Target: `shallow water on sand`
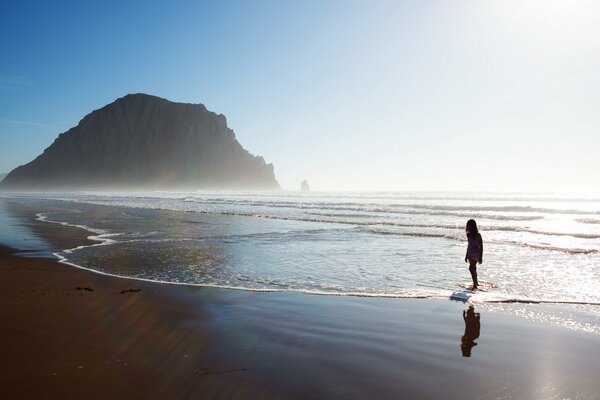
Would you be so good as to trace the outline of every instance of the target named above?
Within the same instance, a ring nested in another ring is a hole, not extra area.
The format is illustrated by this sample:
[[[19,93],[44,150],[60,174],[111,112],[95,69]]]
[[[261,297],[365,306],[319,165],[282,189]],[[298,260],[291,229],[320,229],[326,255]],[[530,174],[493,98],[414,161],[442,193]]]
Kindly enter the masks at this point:
[[[147,193],[39,194],[35,195],[3,194],[4,216],[9,215],[11,201],[25,202],[39,207],[41,221],[81,226],[91,231],[99,245],[57,250],[56,254],[64,261],[81,267],[119,276],[168,282],[268,291],[293,291],[330,295],[446,298],[454,292],[464,292],[470,277],[464,258],[466,243],[463,226],[468,218],[476,218],[484,240],[484,263],[478,267],[480,280],[487,282],[487,291],[465,294],[472,300],[488,302],[499,301],[600,303],[600,199],[542,195],[439,193],[361,193],[335,194],[197,192],[193,193]],[[594,314],[597,307],[590,306]]]

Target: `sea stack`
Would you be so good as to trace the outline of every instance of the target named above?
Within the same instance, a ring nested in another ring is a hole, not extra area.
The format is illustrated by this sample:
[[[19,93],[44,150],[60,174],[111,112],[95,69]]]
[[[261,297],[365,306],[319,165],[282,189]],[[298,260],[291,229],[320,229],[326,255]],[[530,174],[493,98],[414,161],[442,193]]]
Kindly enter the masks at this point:
[[[232,129],[227,126],[226,116],[208,111],[203,104],[175,103],[162,98],[145,94],[129,94],[85,116],[78,125],[59,135],[52,145],[34,160],[13,170],[0,183],[0,190],[79,190],[102,189],[134,190],[159,189],[244,189],[257,190],[280,189],[275,177],[273,164],[267,164],[262,157],[252,155],[240,145]]]
[[[308,183],[307,180],[303,180],[301,183],[300,190],[302,192],[306,192],[310,191],[310,188]]]

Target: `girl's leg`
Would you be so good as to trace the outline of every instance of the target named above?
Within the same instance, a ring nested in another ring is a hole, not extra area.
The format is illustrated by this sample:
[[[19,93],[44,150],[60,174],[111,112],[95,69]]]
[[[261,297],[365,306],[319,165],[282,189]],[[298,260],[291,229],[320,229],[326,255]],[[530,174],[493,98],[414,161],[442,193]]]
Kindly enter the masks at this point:
[[[471,274],[473,282],[473,287],[476,288],[478,287],[477,270],[476,271],[477,265],[477,261],[469,261],[470,263],[469,270]]]

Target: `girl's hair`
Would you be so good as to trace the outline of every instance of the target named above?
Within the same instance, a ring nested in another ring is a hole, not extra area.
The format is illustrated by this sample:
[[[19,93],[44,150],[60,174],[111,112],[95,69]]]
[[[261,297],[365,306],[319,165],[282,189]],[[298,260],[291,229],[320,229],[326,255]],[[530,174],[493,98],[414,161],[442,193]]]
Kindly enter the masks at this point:
[[[474,219],[471,219],[467,221],[466,226],[467,236],[470,236],[478,233],[478,230],[476,222]]]

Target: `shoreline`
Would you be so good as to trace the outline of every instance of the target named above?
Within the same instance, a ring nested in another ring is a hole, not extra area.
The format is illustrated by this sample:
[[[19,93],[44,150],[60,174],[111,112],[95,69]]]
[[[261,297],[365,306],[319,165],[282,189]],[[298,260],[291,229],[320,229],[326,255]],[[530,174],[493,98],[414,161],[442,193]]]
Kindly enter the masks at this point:
[[[475,311],[481,314],[481,329],[477,337],[467,335],[469,328],[462,316],[468,305],[460,302],[428,299],[307,295],[293,292],[261,292],[149,282],[120,278],[62,264],[57,259],[26,256],[0,245],[0,300],[5,323],[0,336],[8,349],[3,360],[0,382],[7,397],[163,398],[342,399],[380,398],[463,399],[466,392],[474,392],[479,399],[514,398],[596,398],[600,388],[596,372],[600,348],[600,336],[528,320],[504,311],[490,311],[475,303]],[[56,247],[92,242],[85,238],[82,229],[34,221],[31,229]]]
[[[404,299],[454,300],[468,302],[473,293],[468,293],[465,301],[460,297],[456,297],[457,291],[446,288],[447,293],[415,294],[408,288],[406,293],[340,292],[334,292],[315,289],[299,289],[257,288],[205,283],[179,282],[121,275],[82,266],[68,260],[61,252],[69,253],[87,247],[94,247],[114,244],[113,236],[119,236],[121,233],[109,233],[101,229],[59,221],[52,220],[43,215],[49,210],[39,212],[31,207],[19,204],[14,211],[21,218],[29,218],[32,226],[36,226],[38,231],[43,232],[44,236],[54,239],[58,236],[65,237],[64,230],[71,231],[72,239],[76,241],[68,241],[67,247],[58,247],[56,251],[49,252],[52,256],[57,258],[57,262],[75,268],[106,276],[127,280],[196,288],[218,288],[228,290],[236,290],[260,293],[299,293],[308,295],[323,296]],[[599,306],[600,302],[588,301],[518,297],[507,295],[499,295],[494,299],[474,298],[473,301],[480,303],[484,302],[490,304],[537,304]],[[57,229],[63,229],[63,233],[57,234],[48,225],[53,226]],[[66,200],[57,200],[61,202],[69,202]],[[459,290],[458,295],[463,294]]]
[[[0,338],[7,348],[3,355],[2,382],[3,394],[12,398],[33,397],[68,397],[104,398],[143,397],[150,398],[187,397],[186,393],[216,393],[221,387],[228,386],[224,377],[209,377],[190,384],[196,370],[204,365],[215,370],[222,370],[217,359],[208,355],[211,338],[203,329],[186,327],[186,321],[194,320],[202,327],[208,317],[196,308],[188,307],[168,287],[140,282],[132,283],[62,265],[52,259],[20,257],[5,247],[0,246],[0,295],[4,324]],[[171,342],[188,343],[185,350]]]
[[[215,288],[195,288],[124,280],[62,265],[51,259],[19,257],[5,247],[0,247],[0,293],[5,319],[2,341],[11,344],[4,358],[1,381],[5,394],[17,397],[48,397],[187,398],[194,395],[212,398],[363,398],[368,395],[383,398],[464,398],[464,389],[473,386],[481,399],[492,399],[503,393],[520,399],[558,394],[592,399],[600,388],[594,369],[600,350],[600,336],[527,321],[504,313],[481,310],[481,336],[473,341],[469,358],[461,355],[461,337],[466,329],[461,316],[467,305],[441,300],[366,298],[315,296],[291,293],[256,293]],[[555,372],[539,388],[535,372],[550,368]]]

